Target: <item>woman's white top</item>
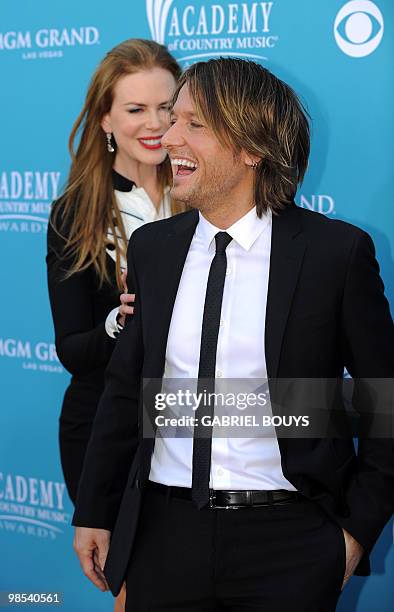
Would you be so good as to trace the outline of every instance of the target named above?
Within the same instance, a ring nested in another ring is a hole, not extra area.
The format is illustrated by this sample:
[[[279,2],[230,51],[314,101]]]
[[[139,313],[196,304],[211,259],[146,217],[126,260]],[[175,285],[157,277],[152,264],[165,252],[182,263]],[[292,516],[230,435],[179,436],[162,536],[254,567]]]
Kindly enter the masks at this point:
[[[157,209],[144,189],[145,188],[133,186],[130,192],[121,191],[116,189],[114,191],[128,241],[134,231],[146,223],[164,219],[171,216],[171,202],[169,193],[170,187],[165,187],[163,197]],[[108,335],[114,338],[117,336],[120,330],[116,320],[119,311],[119,307],[115,307],[109,314],[105,322],[105,328]],[[105,252],[116,262],[116,252],[115,248],[107,247]],[[125,258],[121,256],[120,266],[122,272],[126,269],[127,265]],[[107,235],[109,242],[113,244],[113,233],[109,228]],[[122,244],[122,239],[120,233],[116,235]]]

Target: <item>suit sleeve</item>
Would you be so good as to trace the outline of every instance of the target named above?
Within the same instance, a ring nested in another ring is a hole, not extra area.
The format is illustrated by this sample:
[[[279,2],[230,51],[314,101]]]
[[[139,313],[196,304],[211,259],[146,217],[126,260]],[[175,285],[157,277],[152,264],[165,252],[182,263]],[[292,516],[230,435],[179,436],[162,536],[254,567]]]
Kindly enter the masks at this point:
[[[99,528],[112,530],[115,522],[130,468],[138,446],[138,411],[143,360],[143,346],[141,324],[140,294],[133,264],[132,243],[131,239],[128,251],[128,285],[136,294],[135,308],[136,314],[128,320],[124,331],[120,334],[106,372],[105,389],[99,403],[79,485],[76,507],[72,525]]]
[[[105,321],[96,324],[93,318],[94,306],[97,290],[93,285],[91,269],[74,274],[69,278],[64,278],[66,272],[71,268],[72,259],[64,255],[64,241],[49,223],[47,241],[47,276],[50,302],[55,332],[55,341],[57,353],[60,361],[69,372],[74,375],[82,375],[107,364],[117,339],[110,338],[105,329]]]
[[[394,511],[393,383],[394,375],[394,329],[388,303],[384,295],[384,287],[380,276],[373,243],[370,236],[361,231],[355,239],[349,263],[343,300],[342,329],[344,341],[343,347],[346,367],[354,380],[353,405],[360,416],[360,432],[358,444],[358,469],[348,484],[346,495],[349,516],[341,521],[343,527],[370,552],[380,533]]]

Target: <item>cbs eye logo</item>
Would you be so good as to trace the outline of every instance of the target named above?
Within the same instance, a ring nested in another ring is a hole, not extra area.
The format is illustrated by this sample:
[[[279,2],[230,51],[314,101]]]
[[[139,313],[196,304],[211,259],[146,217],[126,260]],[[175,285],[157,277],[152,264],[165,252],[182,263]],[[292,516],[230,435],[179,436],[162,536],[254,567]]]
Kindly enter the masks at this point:
[[[357,58],[367,56],[377,48],[381,41],[384,29],[384,23],[382,15],[378,7],[371,0],[352,0],[344,5],[339,11],[336,17],[334,25],[334,33],[335,39],[340,49],[349,56]]]

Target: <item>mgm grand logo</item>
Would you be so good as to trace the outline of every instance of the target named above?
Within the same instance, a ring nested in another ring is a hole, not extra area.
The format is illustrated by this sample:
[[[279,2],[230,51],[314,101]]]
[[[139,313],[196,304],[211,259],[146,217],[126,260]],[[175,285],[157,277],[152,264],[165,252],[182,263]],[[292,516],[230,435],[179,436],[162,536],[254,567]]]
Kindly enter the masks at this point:
[[[0,52],[12,52],[16,50],[21,52],[22,59],[27,60],[58,58],[63,57],[63,50],[72,47],[86,47],[99,44],[100,31],[94,26],[83,26],[84,27],[61,28],[44,28],[34,31],[18,31],[12,30],[4,32],[0,32]]]
[[[185,67],[194,62],[212,57],[225,56],[233,56],[259,60],[268,60],[266,54],[278,44],[279,36],[272,32],[271,22],[274,9],[274,2],[254,2],[230,3],[226,2],[196,5],[183,0],[146,0],[146,12],[152,38],[167,47]]]
[[[59,362],[54,343],[42,342],[34,342],[13,338],[4,338],[0,337],[0,358],[7,358],[14,359],[21,365],[24,370],[28,370],[53,374],[63,374],[63,369]]]

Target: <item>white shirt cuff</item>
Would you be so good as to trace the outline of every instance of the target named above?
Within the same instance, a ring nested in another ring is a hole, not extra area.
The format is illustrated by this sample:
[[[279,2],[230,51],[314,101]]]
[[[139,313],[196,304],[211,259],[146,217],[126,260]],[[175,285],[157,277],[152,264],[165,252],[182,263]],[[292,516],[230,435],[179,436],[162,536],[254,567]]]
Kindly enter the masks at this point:
[[[112,338],[116,338],[121,330],[118,326],[116,318],[119,312],[119,307],[117,307],[110,311],[105,321],[105,329],[107,334]]]

